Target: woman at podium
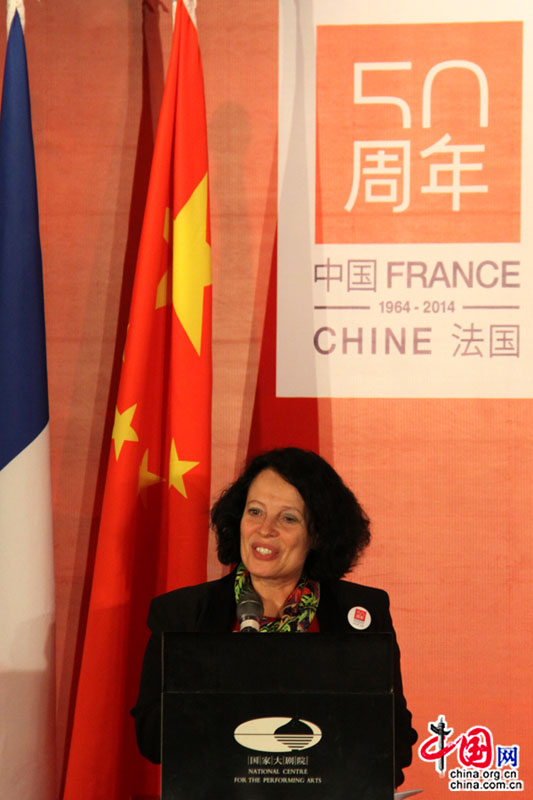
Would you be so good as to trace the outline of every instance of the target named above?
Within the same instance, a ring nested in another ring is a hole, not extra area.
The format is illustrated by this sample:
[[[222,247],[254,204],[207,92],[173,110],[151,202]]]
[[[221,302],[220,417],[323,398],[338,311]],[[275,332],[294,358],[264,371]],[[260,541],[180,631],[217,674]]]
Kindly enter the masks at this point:
[[[340,579],[354,566],[370,539],[369,520],[354,495],[331,466],[316,453],[295,448],[281,448],[259,455],[250,462],[236,481],[223,492],[211,510],[211,522],[217,537],[218,557],[223,564],[232,566],[232,571],[221,579],[173,591],[155,598],[150,605],[148,624],[152,633],[145,652],[138,699],[133,711],[138,744],[142,754],[157,764],[160,760],[161,634],[169,631],[232,632],[250,624],[262,633],[286,633],[351,632],[358,636],[366,631],[392,633],[394,640],[393,678],[395,734],[395,781],[398,786],[403,780],[403,769],[411,763],[412,746],[417,738],[403,694],[399,654],[389,609],[389,598],[385,591]]]

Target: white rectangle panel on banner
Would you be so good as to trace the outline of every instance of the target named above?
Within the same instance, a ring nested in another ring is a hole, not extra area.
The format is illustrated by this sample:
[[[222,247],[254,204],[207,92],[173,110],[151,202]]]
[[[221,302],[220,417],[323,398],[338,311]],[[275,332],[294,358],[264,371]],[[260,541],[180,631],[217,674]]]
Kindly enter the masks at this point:
[[[533,131],[531,102],[533,71],[533,5],[519,0],[471,5],[455,0],[440,7],[425,3],[378,0],[366,6],[346,0],[280,0],[278,215],[277,394],[283,397],[360,397],[525,398],[533,395],[532,237],[533,233]]]

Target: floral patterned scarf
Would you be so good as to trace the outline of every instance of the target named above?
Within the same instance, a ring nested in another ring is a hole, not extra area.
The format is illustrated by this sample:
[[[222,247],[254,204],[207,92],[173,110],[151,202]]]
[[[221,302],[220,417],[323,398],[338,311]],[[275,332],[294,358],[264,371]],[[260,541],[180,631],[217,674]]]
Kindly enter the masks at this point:
[[[280,618],[272,621],[263,620],[259,632],[305,632],[315,616],[320,598],[320,586],[319,582],[309,579],[302,575],[300,582],[287,598]],[[241,561],[237,569],[234,586],[236,603],[238,603],[244,592],[253,589],[250,574]]]

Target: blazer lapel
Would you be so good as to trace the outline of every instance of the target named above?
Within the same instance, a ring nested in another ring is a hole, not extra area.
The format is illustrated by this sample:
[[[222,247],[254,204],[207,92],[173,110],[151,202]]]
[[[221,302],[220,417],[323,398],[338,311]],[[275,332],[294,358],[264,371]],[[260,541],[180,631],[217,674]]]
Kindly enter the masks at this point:
[[[321,582],[320,596],[320,600],[317,611],[317,618],[319,627],[321,632],[339,632],[346,631],[349,626],[347,623],[346,614],[336,595],[328,582]]]

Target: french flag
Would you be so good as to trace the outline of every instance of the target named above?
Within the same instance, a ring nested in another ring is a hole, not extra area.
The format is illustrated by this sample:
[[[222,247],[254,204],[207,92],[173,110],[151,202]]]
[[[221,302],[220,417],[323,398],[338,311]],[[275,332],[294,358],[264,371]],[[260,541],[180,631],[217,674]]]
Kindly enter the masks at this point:
[[[23,16],[23,3],[10,0],[8,7],[9,32],[6,53],[0,121],[0,721],[0,797],[50,800],[55,796],[54,685],[54,579],[49,444],[49,430],[42,269],[35,168],[24,35],[19,10]]]

